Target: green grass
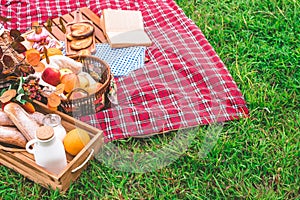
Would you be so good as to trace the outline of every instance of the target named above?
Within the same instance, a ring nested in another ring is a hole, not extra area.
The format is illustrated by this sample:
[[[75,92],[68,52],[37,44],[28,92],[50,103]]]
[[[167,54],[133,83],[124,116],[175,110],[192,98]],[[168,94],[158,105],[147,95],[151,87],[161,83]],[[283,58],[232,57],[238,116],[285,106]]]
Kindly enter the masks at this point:
[[[47,190],[5,167],[0,166],[0,195],[5,199],[49,198],[54,199],[68,198],[73,199],[211,199],[300,199],[299,162],[300,112],[300,3],[296,0],[204,0],[200,1],[177,0],[178,4],[185,12],[199,27],[226,65],[244,95],[250,110],[250,118],[227,122],[218,136],[217,142],[206,156],[200,156],[203,145],[205,130],[209,127],[200,127],[191,143],[185,153],[165,167],[145,173],[132,173],[115,170],[109,164],[116,163],[122,159],[130,163],[130,155],[125,153],[117,155],[107,153],[106,162],[92,161],[90,165],[63,196],[56,191]],[[151,150],[158,150],[173,139],[177,133],[166,135],[155,136],[149,139],[130,139],[112,143],[121,149],[139,153]],[[153,164],[140,161],[146,166]],[[170,150],[177,152],[182,149]],[[125,170],[134,170],[129,167]]]

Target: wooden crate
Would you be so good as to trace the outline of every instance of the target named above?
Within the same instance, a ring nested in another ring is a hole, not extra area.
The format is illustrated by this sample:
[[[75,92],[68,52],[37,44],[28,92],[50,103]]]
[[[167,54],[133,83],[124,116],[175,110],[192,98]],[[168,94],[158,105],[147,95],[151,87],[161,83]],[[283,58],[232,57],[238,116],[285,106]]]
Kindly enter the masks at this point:
[[[70,184],[76,180],[87,166],[88,161],[94,157],[100,150],[103,144],[103,136],[102,131],[65,114],[58,111],[51,111],[43,104],[39,102],[35,101],[36,110],[45,114],[48,113],[55,113],[60,115],[62,119],[62,124],[68,132],[69,131],[76,127],[86,130],[89,134],[91,139],[89,143],[75,156],[67,154],[67,158],[68,162],[67,167],[58,175],[53,174],[49,172],[35,163],[34,158],[32,154],[27,153],[25,149],[17,149],[7,148],[0,145],[0,163],[10,168],[23,175],[27,178],[41,185],[46,188],[58,189],[61,192],[65,192],[69,188]]]

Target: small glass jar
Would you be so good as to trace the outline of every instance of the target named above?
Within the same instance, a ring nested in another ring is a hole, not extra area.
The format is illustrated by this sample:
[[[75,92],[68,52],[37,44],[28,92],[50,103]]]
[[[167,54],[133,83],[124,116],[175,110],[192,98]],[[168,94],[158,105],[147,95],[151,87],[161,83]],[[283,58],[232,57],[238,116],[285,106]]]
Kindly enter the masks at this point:
[[[61,117],[59,115],[55,114],[47,114],[43,119],[43,123],[45,126],[49,126],[53,127],[55,136],[62,141],[66,135],[66,131],[64,127],[62,126],[61,121]]]

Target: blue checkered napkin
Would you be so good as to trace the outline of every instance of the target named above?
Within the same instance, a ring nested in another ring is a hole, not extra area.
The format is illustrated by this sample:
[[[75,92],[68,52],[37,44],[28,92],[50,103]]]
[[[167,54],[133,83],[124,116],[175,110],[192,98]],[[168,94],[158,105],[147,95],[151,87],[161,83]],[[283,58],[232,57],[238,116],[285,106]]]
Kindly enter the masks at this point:
[[[107,62],[114,76],[122,76],[127,75],[131,72],[138,69],[143,67],[144,66],[144,62],[145,54],[146,47],[142,46],[129,47],[125,48],[111,48],[109,44],[96,44],[96,51],[95,56],[96,56],[103,60]]]
[[[140,68],[144,67],[145,52],[146,48],[147,47],[141,46],[130,47],[124,48],[111,48],[109,44],[105,43],[99,44],[98,42],[96,45],[96,51],[94,55],[105,61],[106,61],[109,66],[114,77],[118,77],[122,76],[127,75],[131,72]],[[63,55],[66,55],[65,47],[65,43],[61,42],[62,47],[63,45],[63,49],[62,51]]]

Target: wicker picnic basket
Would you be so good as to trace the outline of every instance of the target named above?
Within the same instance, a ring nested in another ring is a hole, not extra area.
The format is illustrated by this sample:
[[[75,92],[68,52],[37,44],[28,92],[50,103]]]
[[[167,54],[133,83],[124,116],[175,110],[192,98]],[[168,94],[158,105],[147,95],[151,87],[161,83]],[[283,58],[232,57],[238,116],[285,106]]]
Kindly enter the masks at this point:
[[[83,65],[83,71],[89,73],[96,81],[101,83],[102,85],[94,90],[92,93],[90,93],[79,88],[74,89],[71,93],[78,91],[81,91],[87,95],[81,98],[71,99],[62,100],[61,104],[60,106],[63,112],[69,115],[74,115],[78,116],[92,114],[99,111],[109,107],[111,105],[107,95],[109,91],[112,78],[112,75],[108,64],[104,61],[95,56],[87,55],[78,55],[69,57],[73,59],[82,63]],[[70,93],[69,97],[72,95]]]

